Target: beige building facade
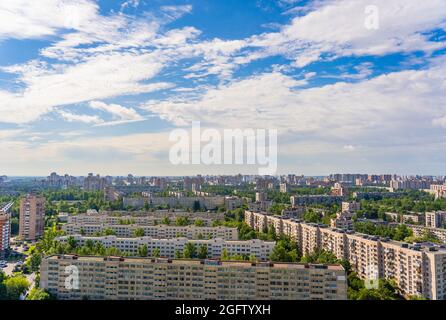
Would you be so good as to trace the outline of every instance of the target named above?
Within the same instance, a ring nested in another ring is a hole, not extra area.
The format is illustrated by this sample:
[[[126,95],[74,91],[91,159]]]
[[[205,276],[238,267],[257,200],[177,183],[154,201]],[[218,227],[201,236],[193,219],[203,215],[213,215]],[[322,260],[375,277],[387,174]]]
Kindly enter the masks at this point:
[[[235,261],[201,260],[181,260],[138,258],[120,258],[80,257],[68,255],[60,255],[44,258],[41,267],[40,287],[48,290],[62,300],[90,299],[95,300],[257,300],[345,300],[347,296],[347,287],[345,271],[340,265],[314,265],[275,263],[255,263]],[[68,276],[78,275],[78,286],[74,288]]]

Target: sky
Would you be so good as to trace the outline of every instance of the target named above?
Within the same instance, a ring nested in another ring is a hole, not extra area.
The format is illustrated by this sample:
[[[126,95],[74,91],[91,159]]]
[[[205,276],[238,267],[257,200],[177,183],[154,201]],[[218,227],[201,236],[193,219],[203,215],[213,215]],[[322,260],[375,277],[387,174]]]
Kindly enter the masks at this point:
[[[446,175],[446,0],[388,0],[193,0],[1,0],[0,5],[0,173],[12,176],[47,175],[53,171],[78,175],[95,172],[105,175],[174,175],[255,173],[257,167],[248,165],[174,165],[169,161],[170,133],[179,127],[189,130],[193,121],[199,121],[203,129],[278,129],[278,174],[290,173],[316,175],[345,172],[419,174]]]

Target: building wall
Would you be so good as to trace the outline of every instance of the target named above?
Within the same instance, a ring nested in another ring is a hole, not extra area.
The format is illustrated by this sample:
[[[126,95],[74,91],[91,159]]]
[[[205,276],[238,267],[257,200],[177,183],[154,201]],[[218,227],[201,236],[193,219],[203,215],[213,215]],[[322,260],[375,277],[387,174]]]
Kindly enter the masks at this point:
[[[9,214],[5,213],[4,213],[0,211],[0,256],[3,256],[6,250],[9,249],[10,231],[10,218]]]
[[[21,199],[20,206],[19,234],[19,237],[24,240],[29,240],[33,241],[40,238],[43,234],[44,230],[45,204],[45,198],[41,198],[31,195],[29,195]]]
[[[267,263],[253,264],[246,262],[224,262],[216,261],[121,258],[78,257],[68,256],[51,256],[42,260],[40,286],[56,295],[58,299],[81,299],[86,298],[98,300],[151,300],[155,299],[170,300],[188,299],[193,300],[342,300],[347,298],[347,288],[345,271],[339,266]],[[66,267],[77,267],[79,278],[79,286],[78,290],[68,289],[65,285],[67,278]]]
[[[310,254],[316,250],[321,249],[334,253],[338,259],[346,258],[360,277],[364,279],[370,278],[375,271],[381,278],[394,279],[405,295],[417,295],[432,299],[446,299],[446,250],[431,247],[411,246],[403,243],[343,230],[328,228],[323,225],[304,223],[297,220],[284,220],[288,227],[283,230],[297,230],[293,238],[297,243],[298,248],[303,255]],[[245,222],[258,231],[259,224],[254,223],[261,220],[263,225],[268,223],[269,216],[263,213],[245,212]],[[419,226],[409,226],[414,228]]]
[[[89,240],[95,243],[100,243],[106,248],[114,247],[125,253],[137,256],[138,250],[141,246],[146,245],[148,249],[149,257],[156,248],[160,251],[160,256],[170,258],[174,258],[177,251],[183,252],[188,243],[196,245],[197,253],[201,246],[207,246],[208,258],[220,258],[226,248],[228,255],[247,255],[245,256],[255,255],[258,260],[267,261],[275,246],[275,242],[271,241],[264,241],[256,239],[252,240],[242,241],[237,240],[233,241],[229,241],[221,239],[193,240],[185,238],[159,239],[147,237],[133,238],[119,238],[115,236],[93,237],[85,237],[77,235],[73,236],[65,236],[57,238],[61,243],[66,243],[70,237],[74,238],[80,246],[84,245]]]
[[[91,213],[86,213],[75,215],[70,215],[68,218],[68,223],[102,224],[117,225],[121,225],[123,221],[130,221],[140,226],[154,226],[163,223],[164,218],[168,218],[173,225],[178,217],[186,218],[192,224],[197,220],[201,220],[205,226],[211,226],[215,220],[224,220],[224,213],[217,213],[197,212],[193,213],[182,211],[169,212],[167,211],[145,212],[136,212],[131,215],[126,212],[115,211],[111,212]]]
[[[102,224],[76,223],[67,223],[62,226],[62,230],[69,234],[82,234],[87,236],[91,236],[103,232],[107,229],[113,230],[118,237],[133,237],[135,230],[140,229],[144,230],[144,235],[155,238],[164,238],[166,239],[180,237],[184,237],[190,239],[196,239],[201,238],[205,239],[214,238],[222,238],[228,240],[238,240],[238,232],[237,228],[232,228],[220,226],[216,227],[198,227],[193,225],[183,226],[158,225],[154,226],[150,226],[134,224],[130,225]]]

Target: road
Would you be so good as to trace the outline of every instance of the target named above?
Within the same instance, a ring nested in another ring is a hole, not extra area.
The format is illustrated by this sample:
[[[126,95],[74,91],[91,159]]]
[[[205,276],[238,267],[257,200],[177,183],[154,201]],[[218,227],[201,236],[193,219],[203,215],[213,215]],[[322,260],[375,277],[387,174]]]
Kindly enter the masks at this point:
[[[13,274],[13,270],[16,264],[16,262],[11,262],[7,264],[7,267],[3,268],[3,270],[7,276],[11,276]]]

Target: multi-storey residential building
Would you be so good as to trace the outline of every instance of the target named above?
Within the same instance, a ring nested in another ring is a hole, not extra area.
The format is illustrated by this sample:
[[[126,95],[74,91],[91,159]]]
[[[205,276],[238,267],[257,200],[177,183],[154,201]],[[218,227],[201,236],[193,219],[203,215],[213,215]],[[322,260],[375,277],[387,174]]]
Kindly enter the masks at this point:
[[[290,201],[292,206],[298,206],[316,204],[340,204],[345,198],[344,196],[330,195],[300,195],[298,196],[292,196],[290,197]]]
[[[430,188],[429,192],[434,195],[436,199],[442,198],[446,198],[446,183],[442,184],[438,184],[430,185]]]
[[[78,235],[64,236],[56,239],[64,244],[71,238],[75,239],[78,245],[83,246],[87,241],[102,244],[106,249],[113,247],[119,249],[121,252],[133,255],[138,255],[138,249],[142,246],[147,246],[149,256],[153,254],[153,250],[158,249],[161,257],[174,258],[178,251],[182,253],[187,244],[194,244],[197,250],[202,246],[207,247],[208,258],[220,258],[224,250],[231,256],[236,255],[247,256],[254,255],[258,260],[266,261],[274,248],[276,242],[272,241],[264,241],[256,239],[244,241],[238,240],[226,240],[218,238],[214,239],[199,240],[195,240],[184,238],[158,239],[148,237],[130,238],[119,238],[115,236],[93,237],[86,237]]]
[[[89,173],[87,177],[85,178],[83,182],[83,186],[84,190],[89,191],[97,191],[102,190],[108,185],[107,180],[107,179],[98,175],[95,176],[93,173]]]
[[[244,202],[243,199],[242,199],[238,197],[225,197],[225,206],[226,210],[233,210],[238,208],[242,206]]]
[[[193,197],[179,196],[161,197],[152,196],[148,197],[137,197],[133,198],[123,197],[123,206],[130,206],[136,208],[143,208],[146,204],[152,206],[168,206],[172,208],[194,208],[198,204],[202,208],[208,210],[213,210],[218,208],[224,206],[225,202],[225,196],[197,196]]]
[[[285,217],[300,219],[303,217],[307,210],[306,207],[302,206],[299,206],[295,207],[290,207],[282,210],[281,215]]]
[[[443,243],[446,243],[446,229],[442,228],[434,228],[426,227],[419,225],[415,225],[407,224],[407,225],[413,232],[414,236],[418,237],[422,237],[429,233]]]
[[[358,202],[352,201],[354,202],[349,202],[343,201],[341,207],[342,212],[355,212],[359,210],[360,210],[360,203]]]
[[[0,209],[0,257],[3,257],[8,249],[9,249],[10,233],[10,217],[9,213],[1,211]]]
[[[334,196],[337,196],[344,197],[348,196],[348,189],[342,185],[343,184],[336,182],[338,183],[335,183],[331,190],[331,194]]]
[[[425,189],[429,189],[430,185],[428,181],[423,180],[409,179],[402,179],[398,180],[391,180],[390,183],[390,188],[393,190],[405,190],[412,189],[410,190]]]
[[[434,211],[432,212],[426,212],[425,215],[425,223],[426,227],[433,228],[438,228],[442,226],[446,223],[446,212],[444,211]]]
[[[255,202],[259,202],[266,201],[267,199],[267,194],[264,192],[256,192],[255,197]]]
[[[99,257],[82,257],[67,255],[61,255],[44,258],[41,267],[40,287],[46,289],[59,299],[66,300],[82,299],[105,300],[251,300],[344,300],[348,297],[345,271],[340,265],[324,265],[277,263],[256,263],[237,261],[199,260],[172,260],[168,259]],[[65,284],[70,274],[66,272],[67,268],[75,268],[79,276],[78,287],[67,287]]]
[[[385,215],[393,221],[407,224],[416,223],[420,223],[424,222],[424,214],[418,213],[405,214],[401,214],[393,212],[386,212]]]
[[[182,226],[168,225],[149,225],[127,224],[111,224],[103,223],[99,224],[83,223],[67,223],[62,225],[62,230],[69,234],[76,234],[90,236],[104,233],[107,230],[112,230],[115,235],[119,237],[134,237],[135,231],[138,230],[143,230],[145,236],[156,238],[161,238],[166,239],[180,237],[184,237],[190,239],[197,239],[222,238],[228,240],[238,240],[238,232],[237,228],[223,227],[225,226],[209,227],[206,226],[200,227],[193,225]]]
[[[126,211],[106,211],[98,213],[96,211],[75,215],[70,215],[68,218],[68,223],[103,224],[112,224],[116,225],[129,224],[136,224],[140,226],[152,226],[162,224],[167,221],[174,225],[177,218],[184,218],[191,224],[195,223],[198,220],[202,222],[204,226],[211,226],[214,221],[219,220],[224,221],[224,213],[193,212],[195,213],[183,211],[176,211],[172,212],[165,210],[159,210],[161,211],[149,212],[134,212],[130,213]]]
[[[272,204],[272,201],[266,200],[258,202],[259,201],[247,203],[249,204],[248,205],[249,210],[256,211],[267,211],[271,208]]]
[[[421,245],[417,244],[412,245],[383,238],[328,227],[323,225],[304,223],[298,220],[284,219],[282,224],[288,226],[283,229],[283,234],[293,234],[292,239],[296,241],[300,252],[305,255],[320,249],[332,252],[340,259],[347,259],[359,276],[365,279],[373,279],[374,274],[383,278],[394,279],[403,294],[423,296],[428,299],[441,300],[446,300],[446,247],[430,244]],[[245,222],[256,230],[263,225],[270,225],[271,216],[263,213],[245,212]]]
[[[330,221],[330,226],[334,228],[342,229],[347,230],[353,230],[354,224],[353,219],[350,217],[343,216],[339,216],[335,218],[332,218]]]
[[[289,190],[289,185],[286,183],[281,183],[280,186],[280,192],[283,193],[287,193]]]
[[[19,236],[23,240],[28,240],[33,241],[39,239],[43,234],[44,230],[45,204],[45,198],[39,197],[32,195],[28,195],[20,200]]]

